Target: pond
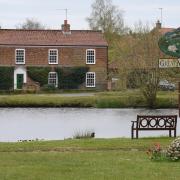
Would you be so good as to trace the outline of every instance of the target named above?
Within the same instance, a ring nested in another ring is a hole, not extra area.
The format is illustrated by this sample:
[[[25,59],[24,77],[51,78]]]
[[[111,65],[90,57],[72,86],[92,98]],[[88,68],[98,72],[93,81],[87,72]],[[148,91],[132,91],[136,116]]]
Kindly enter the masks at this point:
[[[69,138],[72,138],[75,133],[77,132],[94,131],[96,138],[103,138],[130,137],[131,133],[131,121],[136,119],[137,114],[145,115],[150,114],[156,115],[161,114],[165,115],[178,114],[178,109],[159,109],[155,110],[141,109],[112,109],[74,108],[0,108],[0,142],[13,142],[21,140],[32,140],[36,139],[51,140],[57,140]],[[145,132],[139,132],[140,137],[151,136],[155,136],[168,135],[168,131],[149,131]],[[177,131],[177,135],[180,135],[180,124],[178,121]]]

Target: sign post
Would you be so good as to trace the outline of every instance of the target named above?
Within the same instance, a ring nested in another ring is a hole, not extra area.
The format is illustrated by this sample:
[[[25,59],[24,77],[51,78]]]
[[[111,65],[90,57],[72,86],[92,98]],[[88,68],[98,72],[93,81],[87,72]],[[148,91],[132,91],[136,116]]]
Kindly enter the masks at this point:
[[[167,59],[159,59],[159,68],[167,68],[180,67],[180,28],[177,29],[171,32],[166,33],[165,35],[160,38],[159,43],[159,47],[162,52],[175,58]],[[179,118],[180,116],[180,82],[178,83],[179,87],[178,94],[178,98],[179,106],[178,104],[179,112]]]

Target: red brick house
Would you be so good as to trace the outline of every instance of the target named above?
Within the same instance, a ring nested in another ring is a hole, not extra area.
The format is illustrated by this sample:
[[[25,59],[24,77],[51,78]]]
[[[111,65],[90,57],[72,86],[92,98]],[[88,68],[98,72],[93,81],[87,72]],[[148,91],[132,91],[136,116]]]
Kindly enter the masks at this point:
[[[8,79],[9,83],[6,87],[10,88],[10,79],[13,81],[13,89],[22,89],[24,85],[38,84],[41,86],[48,84],[63,89],[69,88],[82,89],[98,89],[102,90],[107,88],[107,74],[108,52],[108,45],[101,31],[81,30],[70,30],[70,26],[65,19],[61,30],[30,30],[8,29],[0,29],[0,77],[0,89],[8,89],[3,85]],[[3,74],[5,67],[8,74]],[[74,82],[78,82],[73,87]],[[11,67],[11,71],[7,69]],[[9,77],[13,75],[13,78]],[[43,82],[41,78],[44,78]],[[67,84],[64,86],[61,84]]]

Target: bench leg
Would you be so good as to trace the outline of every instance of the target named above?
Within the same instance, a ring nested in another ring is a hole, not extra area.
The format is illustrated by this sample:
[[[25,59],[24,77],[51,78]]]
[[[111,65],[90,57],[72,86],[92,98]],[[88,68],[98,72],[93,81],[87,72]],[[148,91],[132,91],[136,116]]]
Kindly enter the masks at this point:
[[[136,139],[138,139],[138,130],[136,128]]]
[[[174,137],[176,137],[176,130],[174,130]]]
[[[171,130],[169,130],[169,137],[172,137]]]
[[[132,127],[131,132],[131,139],[134,139],[134,131]]]

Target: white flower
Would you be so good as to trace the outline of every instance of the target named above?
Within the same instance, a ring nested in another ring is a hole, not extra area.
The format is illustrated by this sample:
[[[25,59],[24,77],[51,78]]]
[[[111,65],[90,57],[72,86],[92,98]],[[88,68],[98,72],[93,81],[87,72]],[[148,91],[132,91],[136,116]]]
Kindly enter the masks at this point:
[[[177,45],[171,45],[169,46],[168,47],[168,51],[175,52],[178,50],[176,46]]]

